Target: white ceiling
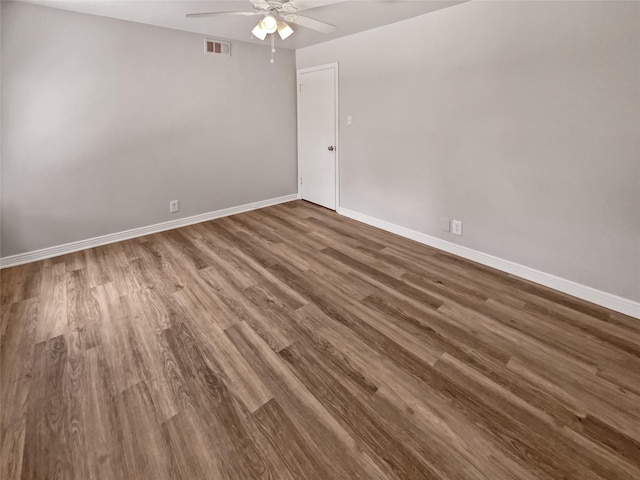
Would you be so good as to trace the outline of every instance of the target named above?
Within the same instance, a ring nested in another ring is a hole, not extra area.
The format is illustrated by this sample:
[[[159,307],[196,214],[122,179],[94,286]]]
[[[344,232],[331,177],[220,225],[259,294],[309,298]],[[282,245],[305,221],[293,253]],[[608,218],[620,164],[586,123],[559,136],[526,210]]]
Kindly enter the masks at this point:
[[[249,16],[192,18],[185,18],[186,13],[218,11],[251,10],[252,6],[250,0],[70,0],[18,0],[25,2],[55,8],[131,21],[202,34],[225,39],[264,43],[252,37],[250,32],[260,17]],[[294,24],[295,33],[284,42],[277,39],[280,48],[296,49],[410,18],[461,3],[466,0],[334,0],[336,3],[305,10],[300,14],[337,26],[336,31],[330,34],[323,34]]]

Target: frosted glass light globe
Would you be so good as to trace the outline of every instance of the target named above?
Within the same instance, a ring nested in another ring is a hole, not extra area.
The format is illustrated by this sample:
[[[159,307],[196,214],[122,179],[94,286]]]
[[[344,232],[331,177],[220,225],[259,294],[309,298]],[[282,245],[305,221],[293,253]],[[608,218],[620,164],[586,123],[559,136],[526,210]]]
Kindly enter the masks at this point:
[[[264,17],[264,18],[261,25],[263,30],[270,34],[274,33],[277,29],[277,20],[272,15],[268,15]]]

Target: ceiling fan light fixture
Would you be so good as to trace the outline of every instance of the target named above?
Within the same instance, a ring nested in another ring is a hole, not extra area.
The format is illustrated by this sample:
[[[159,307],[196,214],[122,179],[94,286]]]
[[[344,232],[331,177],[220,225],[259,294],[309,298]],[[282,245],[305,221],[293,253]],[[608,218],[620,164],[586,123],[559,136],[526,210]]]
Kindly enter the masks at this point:
[[[294,33],[294,31],[288,24],[283,21],[278,21],[277,30],[279,35],[282,40],[284,40]]]
[[[277,29],[278,27],[278,23],[276,19],[273,15],[269,14],[264,17],[260,23],[261,27],[266,33],[270,34],[274,33]]]
[[[265,39],[267,35],[267,31],[265,31],[262,27],[262,20],[253,28],[252,33],[255,37],[261,40]]]

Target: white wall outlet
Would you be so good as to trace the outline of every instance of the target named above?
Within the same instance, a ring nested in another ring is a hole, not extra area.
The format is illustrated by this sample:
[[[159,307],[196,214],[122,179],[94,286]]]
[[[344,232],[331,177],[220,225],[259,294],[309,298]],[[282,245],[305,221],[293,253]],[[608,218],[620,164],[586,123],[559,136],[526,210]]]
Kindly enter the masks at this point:
[[[452,223],[452,233],[456,235],[462,235],[462,221],[457,220],[453,220]]]
[[[353,116],[349,115],[347,117],[347,125],[352,125],[352,117]]]
[[[170,213],[177,213],[179,210],[179,201],[177,200],[172,200],[174,201],[170,201],[169,208]]]
[[[446,218],[442,218],[441,223],[441,230],[446,232],[450,232],[450,219]]]

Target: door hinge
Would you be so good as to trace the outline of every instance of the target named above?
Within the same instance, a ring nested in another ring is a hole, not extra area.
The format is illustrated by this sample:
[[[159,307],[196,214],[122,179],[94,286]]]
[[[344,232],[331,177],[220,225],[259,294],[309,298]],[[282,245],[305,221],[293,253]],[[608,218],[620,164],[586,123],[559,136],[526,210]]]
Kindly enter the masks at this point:
[[[301,94],[303,85],[301,82],[299,85],[299,91]]]
[[[300,177],[300,185],[302,185],[302,177]]]

